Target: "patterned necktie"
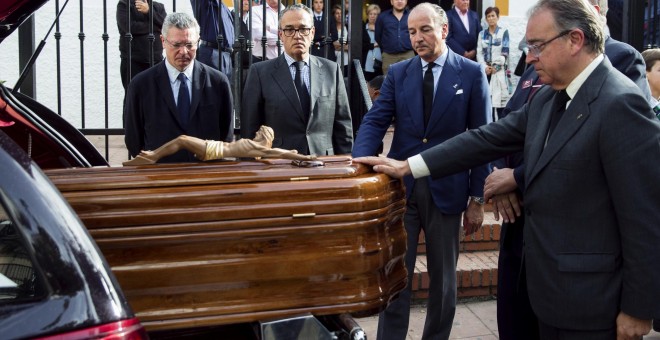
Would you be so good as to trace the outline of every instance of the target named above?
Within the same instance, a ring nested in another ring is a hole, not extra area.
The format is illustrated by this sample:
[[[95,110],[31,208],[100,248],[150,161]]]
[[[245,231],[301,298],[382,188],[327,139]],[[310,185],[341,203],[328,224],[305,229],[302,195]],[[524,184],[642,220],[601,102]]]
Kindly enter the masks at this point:
[[[177,108],[181,122],[184,127],[186,126],[189,120],[190,116],[190,94],[188,88],[186,75],[181,72],[177,78],[180,83],[177,101]]]
[[[301,105],[302,110],[305,115],[309,114],[310,108],[310,95],[302,79],[302,68],[304,65],[304,61],[298,61],[294,63],[296,69],[294,82],[299,98]]]
[[[423,81],[424,111],[424,126],[427,126],[431,115],[433,102],[434,90],[434,80],[432,68],[436,65],[432,62],[428,64],[427,69],[424,75]]]

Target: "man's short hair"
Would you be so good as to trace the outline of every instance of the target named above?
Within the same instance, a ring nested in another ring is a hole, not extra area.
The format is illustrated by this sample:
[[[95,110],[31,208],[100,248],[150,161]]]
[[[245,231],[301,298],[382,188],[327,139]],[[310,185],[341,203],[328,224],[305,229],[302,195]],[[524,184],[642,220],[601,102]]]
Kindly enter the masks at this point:
[[[200,35],[200,28],[195,18],[188,14],[184,13],[176,12],[178,13],[171,13],[166,16],[163,23],[161,33],[165,37],[167,37],[167,34],[170,28],[174,27],[182,30],[191,29],[195,32],[197,37],[201,36]]]
[[[447,15],[443,9],[439,5],[426,2],[416,5],[411,11],[411,12],[416,10],[420,11],[420,10],[428,13],[434,23],[434,25],[438,30],[444,25],[448,23]]]
[[[379,75],[375,77],[368,82],[369,87],[370,87],[375,90],[380,90],[380,89],[385,78],[385,76],[383,75]]]
[[[283,17],[286,12],[291,11],[295,11],[300,10],[306,12],[308,15],[308,22],[312,28],[314,23],[313,20],[314,16],[312,10],[308,7],[306,5],[299,3],[286,7],[281,13],[281,16],[279,17]]]
[[[585,0],[539,0],[536,4],[530,11],[530,17],[537,13],[538,11],[546,9],[552,12],[556,27],[558,32],[562,32],[574,29],[579,29],[583,32],[585,39],[585,46],[592,52],[596,52],[602,54],[604,51],[604,39],[603,22],[593,6]]]

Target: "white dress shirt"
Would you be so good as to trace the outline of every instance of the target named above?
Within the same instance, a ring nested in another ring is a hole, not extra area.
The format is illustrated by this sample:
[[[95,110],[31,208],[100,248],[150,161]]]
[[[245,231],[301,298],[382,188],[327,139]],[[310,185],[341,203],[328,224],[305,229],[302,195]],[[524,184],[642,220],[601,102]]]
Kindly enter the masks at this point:
[[[266,59],[273,59],[279,57],[277,44],[279,27],[278,20],[279,14],[277,10],[270,7],[266,2],[266,28],[265,35],[267,39],[266,46]],[[263,49],[261,40],[264,34],[263,25],[263,7],[261,5],[251,7],[252,13],[252,38],[254,45],[252,52],[254,56],[261,58],[263,57]],[[285,10],[284,6],[280,4],[280,11]]]

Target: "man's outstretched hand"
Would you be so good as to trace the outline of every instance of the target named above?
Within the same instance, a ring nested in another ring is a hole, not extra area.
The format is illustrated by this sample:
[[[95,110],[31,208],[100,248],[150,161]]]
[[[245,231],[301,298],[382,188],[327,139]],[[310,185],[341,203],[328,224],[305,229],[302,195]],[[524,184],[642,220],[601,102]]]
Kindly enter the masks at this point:
[[[395,178],[401,178],[412,173],[409,165],[407,161],[400,161],[389,158],[383,157],[371,157],[360,157],[352,159],[355,162],[373,166],[373,170],[380,173],[383,173]]]

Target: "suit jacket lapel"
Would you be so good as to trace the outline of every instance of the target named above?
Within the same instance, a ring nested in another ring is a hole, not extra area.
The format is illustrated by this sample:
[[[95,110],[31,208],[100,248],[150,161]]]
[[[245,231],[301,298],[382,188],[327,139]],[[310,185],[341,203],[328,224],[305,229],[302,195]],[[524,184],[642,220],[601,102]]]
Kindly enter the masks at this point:
[[[462,91],[462,82],[460,76],[461,69],[459,64],[460,62],[457,55],[449,50],[447,59],[442,69],[440,77],[438,81],[437,87],[434,98],[431,116],[426,130],[430,131],[435,128],[441,118],[448,110],[457,94],[458,91]]]
[[[546,166],[578,131],[590,116],[590,103],[596,99],[607,73],[607,67],[603,64],[610,62],[605,59],[593,72],[582,85],[563,114],[554,130],[551,138],[545,143],[548,128],[550,119],[552,101],[547,102],[544,108],[543,129],[536,134],[535,147],[541,146],[542,150],[538,158],[538,162],[529,163],[534,165],[528,183]]]
[[[421,59],[418,55],[408,63],[406,71],[406,77],[403,82],[406,101],[407,112],[410,116],[416,130],[419,132],[420,136],[424,136],[423,97],[423,90],[422,92],[423,81]]]
[[[195,116],[201,99],[200,97],[203,92],[202,88],[204,85],[205,71],[202,66],[195,62],[193,70],[191,108],[190,114],[191,120]]]
[[[291,106],[297,114],[305,120],[305,116],[302,111],[301,105],[292,79],[290,71],[283,53],[278,58],[275,64],[275,68],[272,75],[274,81],[280,88],[285,97],[289,100]]]
[[[528,128],[527,135],[532,137],[528,144],[530,149],[525,154],[526,172],[525,177],[526,187],[532,178],[538,174],[539,168],[535,165],[537,165],[545,146],[545,141],[550,122],[553,94],[546,94],[546,92],[550,92],[554,93],[554,90],[548,86],[538,91],[544,91],[544,94],[539,93],[535,95],[535,97],[542,98],[549,97],[541,106],[540,112],[536,119],[530,119],[527,124]],[[533,112],[528,114],[528,117],[535,116]],[[535,106],[529,109],[536,109],[536,106]]]
[[[310,95],[311,109],[310,118],[310,122],[313,117],[315,110],[316,102],[320,96],[321,88],[321,84],[324,84],[326,80],[325,77],[326,72],[323,71],[323,64],[314,56],[310,56],[310,89],[311,87]]]
[[[479,19],[475,12],[468,10],[468,19],[470,30],[469,34],[476,36],[477,36],[480,30],[478,26],[477,28],[477,23],[479,23]]]
[[[183,128],[179,120],[179,116],[174,97],[166,66],[165,64],[168,60],[163,60],[160,65],[157,65],[158,69],[156,82],[160,93],[168,108],[169,114],[172,115],[172,119],[178,123]]]

